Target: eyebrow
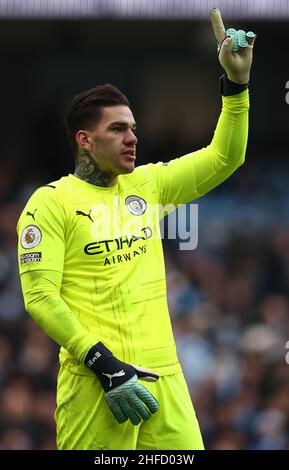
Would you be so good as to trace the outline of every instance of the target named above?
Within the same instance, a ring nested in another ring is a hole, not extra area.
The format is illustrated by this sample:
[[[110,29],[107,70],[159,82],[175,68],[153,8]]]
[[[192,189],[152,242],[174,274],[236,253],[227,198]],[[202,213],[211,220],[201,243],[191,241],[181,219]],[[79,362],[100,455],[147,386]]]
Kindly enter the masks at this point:
[[[108,127],[117,126],[126,127],[126,126],[130,127],[130,124],[126,121],[114,121],[110,123],[109,123]],[[131,126],[131,127],[135,129],[137,125],[134,121]]]

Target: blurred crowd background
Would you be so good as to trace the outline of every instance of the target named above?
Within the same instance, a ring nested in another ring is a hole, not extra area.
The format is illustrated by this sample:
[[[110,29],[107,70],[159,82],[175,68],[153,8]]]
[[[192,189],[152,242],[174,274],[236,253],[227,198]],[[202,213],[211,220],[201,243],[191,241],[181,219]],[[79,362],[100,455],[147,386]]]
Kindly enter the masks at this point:
[[[69,101],[74,95],[97,84],[114,83],[129,97],[138,125],[138,164],[168,160],[204,146],[210,142],[220,110],[219,77],[222,73],[217,61],[216,46],[209,21],[190,18],[143,21],[113,21],[108,18],[69,20],[6,19],[2,16],[0,27],[1,82],[0,93],[1,138],[0,211],[0,449],[55,449],[55,429],[54,418],[56,378],[58,367],[58,347],[47,338],[25,312],[18,275],[16,224],[21,211],[32,192],[38,187],[73,171],[73,159],[66,138],[63,117]],[[179,251],[178,240],[163,240],[166,258],[168,298],[178,351],[203,434],[206,448],[211,449],[289,449],[289,366],[285,361],[289,349],[289,292],[289,202],[288,127],[289,105],[285,102],[286,83],[289,79],[288,60],[288,18],[271,20],[269,16],[237,19],[232,9],[232,17],[223,15],[226,26],[252,30],[258,34],[251,83],[250,130],[246,163],[225,183],[199,201],[199,242],[196,251]]]

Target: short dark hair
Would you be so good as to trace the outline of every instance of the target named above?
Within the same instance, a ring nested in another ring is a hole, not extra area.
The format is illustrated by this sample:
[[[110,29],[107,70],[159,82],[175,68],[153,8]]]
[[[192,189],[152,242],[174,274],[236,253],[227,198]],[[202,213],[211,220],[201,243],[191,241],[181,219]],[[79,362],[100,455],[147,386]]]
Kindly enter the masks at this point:
[[[81,129],[90,129],[100,121],[102,108],[120,105],[130,106],[129,102],[125,95],[121,93],[119,89],[111,84],[103,84],[82,92],[74,97],[68,108],[66,115],[66,127],[69,141],[75,156],[77,155],[78,146],[75,137],[76,133]]]

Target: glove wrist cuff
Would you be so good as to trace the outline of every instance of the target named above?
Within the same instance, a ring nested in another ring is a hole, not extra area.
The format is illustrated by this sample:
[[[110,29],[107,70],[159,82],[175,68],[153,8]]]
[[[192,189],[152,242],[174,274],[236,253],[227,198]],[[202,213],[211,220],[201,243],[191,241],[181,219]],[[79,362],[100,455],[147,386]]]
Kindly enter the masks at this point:
[[[134,367],[117,359],[109,349],[105,345],[99,342],[89,350],[84,361],[85,365],[91,369],[96,375],[98,377],[105,392],[113,389],[126,382],[136,374]]]
[[[91,348],[88,352],[85,358],[84,363],[85,365],[91,369],[96,373],[98,373],[102,368],[105,361],[113,356],[113,354],[103,343],[99,342]]]
[[[220,93],[224,96],[230,96],[238,94],[242,92],[248,88],[249,86],[249,82],[245,84],[242,84],[236,83],[230,80],[229,79],[226,74],[225,74],[221,76],[220,81]]]

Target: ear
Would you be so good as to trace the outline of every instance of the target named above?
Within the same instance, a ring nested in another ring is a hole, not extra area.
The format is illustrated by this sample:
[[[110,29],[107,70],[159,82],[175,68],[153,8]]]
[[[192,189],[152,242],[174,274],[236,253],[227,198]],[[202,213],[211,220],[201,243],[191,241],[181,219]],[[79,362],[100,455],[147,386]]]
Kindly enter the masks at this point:
[[[87,131],[83,130],[79,130],[75,135],[76,141],[79,146],[80,147],[86,150],[91,150],[92,146],[92,140],[90,136],[88,135]]]

